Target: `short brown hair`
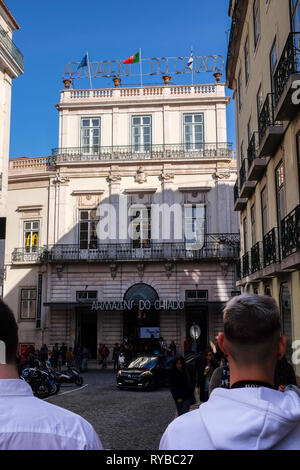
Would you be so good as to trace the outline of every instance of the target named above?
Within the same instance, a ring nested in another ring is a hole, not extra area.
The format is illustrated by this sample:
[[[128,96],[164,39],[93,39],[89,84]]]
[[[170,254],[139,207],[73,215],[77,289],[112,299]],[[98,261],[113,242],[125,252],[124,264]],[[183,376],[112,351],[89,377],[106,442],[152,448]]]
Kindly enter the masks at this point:
[[[238,297],[235,297],[228,302],[224,310],[224,331],[225,337],[230,344],[228,349],[234,360],[245,363],[254,363],[266,360],[273,353],[276,342],[280,335],[281,328],[280,313],[277,305],[274,299],[268,296],[262,296],[249,294],[245,294]]]
[[[0,299],[0,341],[3,341],[5,345],[6,355],[6,363],[11,364],[16,362],[16,357],[18,345],[18,327],[14,315],[8,306]]]

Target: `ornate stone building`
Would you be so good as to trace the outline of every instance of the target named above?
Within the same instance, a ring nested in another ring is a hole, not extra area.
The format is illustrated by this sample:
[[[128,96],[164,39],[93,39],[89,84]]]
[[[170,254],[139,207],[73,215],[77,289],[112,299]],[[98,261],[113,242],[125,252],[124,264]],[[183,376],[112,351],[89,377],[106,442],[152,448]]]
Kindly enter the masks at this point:
[[[235,290],[239,244],[237,215],[233,211],[233,188],[236,177],[236,166],[231,145],[227,143],[226,110],[229,100],[225,95],[225,85],[217,82],[213,84],[88,90],[63,89],[57,109],[59,113],[59,146],[50,157],[14,159],[10,161],[9,180],[9,212],[6,268],[5,299],[18,317],[21,344],[62,343],[88,345],[95,355],[97,343],[105,343],[110,347],[127,336],[142,350],[152,333],[163,336],[168,343],[174,339],[180,350],[192,324],[197,322],[202,332],[200,340],[204,345],[216,336],[221,326],[221,308]]]

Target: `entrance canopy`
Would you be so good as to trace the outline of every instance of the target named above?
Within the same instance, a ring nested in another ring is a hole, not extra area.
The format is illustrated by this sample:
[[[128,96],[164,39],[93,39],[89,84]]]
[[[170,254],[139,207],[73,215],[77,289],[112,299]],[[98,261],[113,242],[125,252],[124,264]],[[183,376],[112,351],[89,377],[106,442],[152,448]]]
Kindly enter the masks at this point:
[[[148,300],[152,303],[160,299],[156,291],[150,286],[146,284],[142,283],[138,283],[129,288],[126,292],[124,296],[124,300],[127,301],[144,301]]]

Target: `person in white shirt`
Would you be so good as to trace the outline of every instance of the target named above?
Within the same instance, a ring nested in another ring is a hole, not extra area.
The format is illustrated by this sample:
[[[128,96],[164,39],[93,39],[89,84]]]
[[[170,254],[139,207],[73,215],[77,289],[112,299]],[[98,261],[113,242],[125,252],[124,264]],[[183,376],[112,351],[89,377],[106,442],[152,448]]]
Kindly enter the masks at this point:
[[[224,333],[220,333],[218,340],[219,348],[227,355],[230,371],[230,389],[215,388],[207,403],[202,404],[199,409],[178,418],[169,425],[160,442],[160,450],[300,450],[300,399],[296,389],[283,392],[277,391],[274,386],[274,373],[277,361],[285,355],[287,340],[281,333],[280,315],[276,302],[271,297],[245,294],[229,301],[224,311]]]
[[[16,359],[18,343],[18,330],[14,315],[6,305],[0,300],[0,450],[103,450],[102,444],[92,426],[80,416],[34,397],[30,386],[24,381],[19,379],[16,364]]]

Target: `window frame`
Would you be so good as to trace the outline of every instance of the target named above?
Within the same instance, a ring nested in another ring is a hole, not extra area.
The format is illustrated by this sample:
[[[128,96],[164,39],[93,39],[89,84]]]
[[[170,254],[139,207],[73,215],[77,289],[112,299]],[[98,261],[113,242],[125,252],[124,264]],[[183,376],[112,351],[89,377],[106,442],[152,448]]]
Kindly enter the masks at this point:
[[[24,251],[29,254],[37,252],[40,245],[40,241],[41,221],[38,219],[26,219],[22,221],[24,222],[23,223],[22,244]],[[36,231],[33,227],[29,229],[26,229],[25,226],[26,222],[31,224],[38,223],[38,228]],[[31,244],[27,245],[26,237],[25,234],[26,232],[32,234],[27,236],[27,241],[29,236],[30,236],[30,243]],[[35,235],[37,235],[37,242],[36,244],[32,244]],[[27,251],[27,246],[30,249],[28,250]],[[32,249],[34,247],[37,249]]]
[[[184,113],[183,114],[183,142],[185,150],[188,151],[202,150],[205,143],[205,125],[204,112],[186,112]],[[195,127],[201,125],[202,129],[202,141],[196,141],[195,138],[196,134]],[[192,130],[191,134],[193,139],[189,142],[186,141],[186,126],[191,126]],[[192,122],[191,123],[187,123],[185,122],[185,118],[189,116],[193,117],[192,118]],[[195,122],[195,116],[201,116],[202,120],[202,122]]]
[[[81,152],[85,155],[94,155],[99,154],[99,152],[101,145],[101,117],[99,116],[81,116],[80,119],[80,148]],[[83,142],[83,139],[88,137],[84,136],[83,135],[83,130],[85,129],[89,129],[90,133],[92,129],[92,134],[88,135],[89,141],[89,145],[85,145]],[[94,120],[99,120],[99,126],[95,126],[91,125],[87,126],[83,126],[83,121],[88,119],[91,123],[93,119]],[[92,142],[94,138],[94,129],[98,129],[99,130],[98,139],[98,144],[96,145]]]
[[[78,212],[78,240],[79,250],[82,250],[97,249],[99,242],[98,235],[97,238],[91,241],[91,232],[92,234],[91,225],[94,223],[99,223],[99,217],[97,214],[97,208],[93,208],[95,209],[79,209]],[[84,248],[81,247],[84,241],[85,240],[81,240],[81,224],[84,224],[82,223],[87,223],[88,225],[88,229],[87,233],[88,235],[87,242],[87,246],[88,247]],[[86,219],[81,219],[81,213],[84,213],[82,212],[87,212],[88,214],[88,218]],[[91,218],[90,213],[92,212],[96,212],[96,218]],[[97,234],[97,227],[96,229],[96,236]],[[93,245],[95,246],[90,246]]]
[[[29,287],[25,286],[27,287],[22,287],[20,288],[19,301],[19,321],[29,321],[34,322],[36,321],[37,299],[37,290],[36,286],[34,287]],[[24,301],[34,301],[34,317],[24,316],[23,315],[23,311],[22,307]],[[23,293],[24,291],[35,292],[35,297],[33,298],[23,298]]]
[[[152,145],[152,136],[153,132],[152,125],[152,114],[133,114],[135,115],[131,115],[131,147],[133,152],[136,153],[142,153],[151,151]],[[140,118],[141,120],[144,118],[150,118],[150,124],[134,124],[133,120],[137,118]],[[150,136],[149,143],[145,143],[144,140],[145,135],[143,131],[142,133],[142,129],[147,127],[151,128],[150,129]],[[140,139],[138,144],[137,145],[134,141],[135,136],[136,137],[134,134],[134,129],[139,127],[140,131],[138,135]]]
[[[253,5],[253,23],[254,43],[254,49],[256,50],[261,34],[261,24],[260,5],[260,1],[258,0],[254,0]]]

